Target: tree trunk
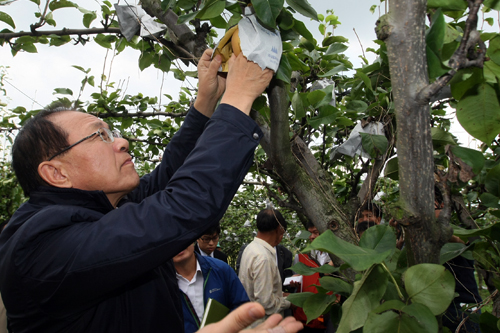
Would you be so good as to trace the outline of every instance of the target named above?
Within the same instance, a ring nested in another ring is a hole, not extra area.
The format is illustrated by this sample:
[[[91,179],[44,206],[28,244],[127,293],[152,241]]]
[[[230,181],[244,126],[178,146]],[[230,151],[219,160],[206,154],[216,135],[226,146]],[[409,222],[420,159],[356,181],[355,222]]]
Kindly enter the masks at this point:
[[[402,0],[390,2],[389,13],[378,22],[377,32],[379,39],[385,40],[387,47],[396,113],[397,132],[397,139],[396,143],[399,165],[400,200],[399,207],[403,212],[398,219],[405,228],[409,264],[414,265],[420,263],[439,263],[439,251],[444,242],[441,238],[441,229],[434,216],[434,201],[433,150],[430,129],[430,112],[429,103],[419,102],[418,93],[428,85],[425,36],[426,0]]]
[[[290,143],[290,129],[288,115],[288,104],[286,86],[282,81],[273,79],[268,90],[268,94],[271,112],[271,125],[269,130],[264,122],[258,121],[260,126],[268,133],[260,143],[270,158],[278,175],[282,181],[295,196],[300,203],[306,216],[317,227],[320,232],[330,229],[340,238],[352,243],[357,243],[357,238],[349,222],[348,216],[344,212],[333,194],[332,181],[328,175],[321,167],[304,142],[298,137]],[[335,263],[341,263],[338,258]]]

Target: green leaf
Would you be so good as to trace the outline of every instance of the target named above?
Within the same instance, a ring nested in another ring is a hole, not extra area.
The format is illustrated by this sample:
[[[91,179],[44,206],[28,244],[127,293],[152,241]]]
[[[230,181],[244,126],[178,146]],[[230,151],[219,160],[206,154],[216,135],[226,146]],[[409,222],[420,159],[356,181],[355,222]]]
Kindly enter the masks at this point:
[[[71,41],[71,39],[69,36],[65,36],[49,35],[50,39],[50,46],[60,46],[65,44]]]
[[[362,248],[353,244],[347,242],[337,237],[329,230],[328,230],[319,236],[309,245],[306,248],[303,252],[308,252],[313,249],[317,249],[324,252],[328,252],[333,254],[340,258],[347,263],[353,268],[358,271],[362,271],[367,269],[374,264],[382,262],[390,255],[391,251],[387,251],[383,253],[379,253],[374,250]]]
[[[163,54],[159,57],[159,61],[158,64],[155,64],[155,68],[156,67],[160,69],[164,72],[168,72],[170,70],[171,62],[170,58],[164,54]]]
[[[283,9],[278,17],[278,22],[279,28],[283,31],[292,29],[295,22],[295,20],[292,15],[287,9],[283,8]]]
[[[484,183],[486,188],[488,192],[495,196],[500,197],[500,164],[499,164],[489,170],[486,176]]]
[[[379,265],[375,265],[366,271],[361,280],[354,283],[354,289],[352,295],[346,300],[342,306],[342,317],[336,333],[348,333],[361,327],[364,325],[370,311],[376,308],[379,304],[381,299],[385,292],[387,285],[388,277],[383,268]]]
[[[419,333],[423,332],[430,333],[438,333],[438,323],[435,317],[427,307],[418,303],[407,305],[399,301],[389,301],[384,303],[379,307],[370,313],[363,330],[367,332],[374,333],[399,332],[410,333]],[[401,313],[394,312],[388,310],[395,310]]]
[[[344,117],[338,117],[336,122],[338,126],[350,126],[354,125],[354,123],[351,119]]]
[[[292,69],[287,57],[285,54],[282,54],[279,67],[277,72],[276,74],[276,78],[284,82],[290,84],[291,80]]]
[[[500,239],[500,223],[496,223],[491,225],[480,229],[466,229],[460,228],[456,226],[453,226],[454,230],[454,235],[458,236],[461,238],[467,238],[471,237],[484,236],[489,237],[495,239]],[[496,198],[496,202],[498,203],[499,198]],[[484,195],[489,193],[483,193]]]
[[[447,243],[441,248],[440,253],[440,263],[441,265],[450,260],[460,255],[468,249],[468,247],[463,244],[459,243]]]
[[[455,279],[443,266],[434,264],[419,264],[408,268],[404,275],[405,286],[409,297],[412,303],[419,303],[425,305],[429,308],[433,315],[438,315],[443,313],[448,307],[454,297]]]
[[[487,50],[486,55],[494,62],[498,65],[500,65],[500,36],[498,36],[490,40],[488,49]]]
[[[225,8],[225,1],[217,0],[209,0],[207,1],[206,1],[202,8],[200,8],[196,17],[202,20],[206,20],[211,19],[217,17],[221,15]]]
[[[307,275],[311,275],[315,273],[330,274],[338,271],[340,269],[326,264],[319,267],[312,268],[300,262],[290,267],[291,270],[297,274],[309,276]]]
[[[58,94],[73,95],[73,94],[72,90],[71,90],[67,88],[56,88],[55,87],[53,95],[54,94]]]
[[[210,19],[210,23],[216,28],[223,29],[225,30],[227,26],[227,23],[224,18],[220,15]]]
[[[320,108],[318,116],[311,118],[308,119],[308,123],[314,128],[318,129],[321,125],[326,125],[334,123],[336,119],[339,112],[338,109],[330,105],[327,105]]]
[[[500,1],[498,0],[485,0],[483,4],[484,4],[484,6],[498,11],[499,9],[500,11]]]
[[[15,24],[11,16],[4,12],[0,12],[0,21],[2,21],[9,25],[14,29],[16,28]]]
[[[427,61],[429,78],[432,79],[439,77],[445,74],[449,71],[449,69],[443,65],[440,55],[437,54],[427,46],[426,49]]]
[[[473,149],[457,146],[451,146],[451,150],[454,156],[459,158],[465,163],[472,167],[473,173],[477,175],[480,173],[483,168],[485,160],[484,155],[479,151]]]
[[[133,118],[128,117],[126,118],[122,118],[121,126],[121,130],[124,130],[132,126],[133,122]]]
[[[480,68],[474,67],[475,68],[460,69],[450,82],[451,89],[452,95],[456,100],[461,100],[466,93],[473,88],[478,85],[484,82],[484,76],[483,72]]]
[[[314,44],[316,43],[316,42],[313,37],[312,33],[308,30],[304,23],[300,21],[294,20],[294,24],[292,28],[295,31],[305,38],[305,39]]]
[[[39,7],[40,3],[40,0],[29,0],[32,2],[38,5]]]
[[[318,21],[318,15],[314,8],[309,4],[307,0],[286,0],[287,4],[291,7],[296,11],[303,15],[312,19]]]
[[[481,332],[488,333],[497,333],[500,331],[499,324],[499,318],[488,312],[485,312],[481,314],[479,321]]]
[[[310,292],[304,292],[300,293],[293,293],[288,296],[287,295],[287,300],[288,300],[293,304],[299,307],[303,307],[305,301],[312,296],[315,295],[314,293]]]
[[[292,71],[298,71],[307,72],[310,70],[309,66],[308,66],[293,53],[291,52],[287,52],[286,55],[291,66]]]
[[[73,7],[78,8],[78,5],[70,1],[64,0],[57,0],[50,2],[49,7],[49,8],[52,12],[53,11],[57,9],[62,8]]]
[[[90,28],[90,24],[97,18],[97,14],[94,12],[90,12],[92,13],[88,13],[84,14],[83,19],[83,23],[86,28]]]
[[[398,162],[398,158],[396,157],[387,161],[384,171],[384,177],[387,177],[394,180],[398,180],[399,178],[398,173],[399,175],[398,168],[399,170]]]
[[[363,148],[372,158],[376,158],[378,156],[382,156],[387,150],[388,146],[388,142],[387,138],[383,135],[377,135],[365,133],[360,133],[362,140],[362,144]]]
[[[490,193],[482,193],[479,198],[480,198],[481,203],[485,206],[491,208],[500,208],[500,206],[499,202],[500,198]]]
[[[37,53],[37,49],[35,45],[30,43],[26,43],[28,44],[23,44],[19,47],[22,49],[26,51],[26,52],[33,53]]]
[[[457,40],[460,36],[460,32],[459,32],[448,24],[446,24],[446,30],[444,38],[444,44],[448,44]]]
[[[359,246],[364,248],[374,250],[380,253],[384,253],[387,251],[394,251],[396,248],[396,236],[392,228],[387,225],[375,225],[375,226],[368,228],[363,234],[359,242]]]
[[[323,314],[328,307],[337,300],[335,295],[330,295],[318,293],[313,295],[305,300],[303,304],[304,313],[306,314],[308,322],[319,317],[319,316]]]
[[[367,88],[372,91],[374,91],[373,90],[370,78],[361,70],[357,70],[355,77],[359,77],[364,83],[366,87]]]
[[[338,54],[343,52],[348,49],[348,46],[344,45],[346,44],[338,43],[334,43],[330,45],[325,54],[326,55]]]
[[[87,74],[89,73],[91,69],[90,68],[86,70],[82,67],[80,66],[74,65],[71,67],[73,67]]]
[[[441,10],[446,11],[464,11],[468,8],[467,3],[465,0],[428,0],[427,2],[427,6],[431,8],[441,8]]]
[[[442,9],[438,9],[432,17],[432,23],[430,28],[427,33],[426,38],[426,43],[429,49],[433,51],[438,57],[441,61],[441,57],[442,49],[444,44],[444,40],[446,32],[446,24],[444,16],[441,10]]]
[[[139,69],[142,71],[146,68],[150,66],[153,62],[154,58],[154,53],[150,52],[143,52],[140,57],[139,60]]]
[[[334,292],[335,294],[339,294],[349,297],[352,293],[353,289],[352,285],[342,280],[342,279],[329,276],[324,276],[319,279],[319,282],[322,288]]]
[[[342,36],[329,36],[323,40],[322,45],[325,47],[330,45],[334,43],[348,43],[349,40],[346,38]]]
[[[497,84],[497,80],[500,80],[500,66],[495,63],[496,62],[490,61],[486,61],[485,60],[483,70],[484,68],[484,77],[487,83],[488,82],[493,84]]]
[[[95,42],[99,45],[105,48],[111,49],[112,47],[110,42],[108,36],[107,36],[103,34],[98,34],[94,39]]]
[[[292,101],[292,107],[295,113],[295,119],[300,119],[306,116],[306,110],[304,106],[303,99],[303,95],[296,91],[293,96]]]
[[[198,11],[195,11],[193,12],[179,16],[177,23],[177,25],[181,25],[192,20],[197,17]]]
[[[500,131],[500,105],[498,99],[496,90],[488,84],[484,83],[475,87],[474,91],[470,91],[457,105],[457,118],[461,125],[469,134],[487,144],[490,144]]]
[[[363,101],[359,100],[351,100],[353,101],[349,101],[346,105],[346,109],[349,110],[353,110],[359,113],[364,112],[368,109],[368,105]]]
[[[327,73],[318,75],[320,77],[330,77],[339,73],[340,72],[346,71],[349,69],[343,64],[341,64],[328,71]]]
[[[284,0],[252,0],[251,2],[255,10],[256,16],[260,19],[263,24],[269,28],[276,28],[276,20],[282,9],[283,8]]]
[[[440,128],[436,127],[432,127],[431,130],[431,134],[434,145],[445,145],[449,144],[451,145],[455,145],[457,144],[453,138],[452,134]]]
[[[316,108],[319,103],[325,98],[326,94],[327,93],[321,90],[316,90],[309,93],[308,92],[307,99],[312,106]]]

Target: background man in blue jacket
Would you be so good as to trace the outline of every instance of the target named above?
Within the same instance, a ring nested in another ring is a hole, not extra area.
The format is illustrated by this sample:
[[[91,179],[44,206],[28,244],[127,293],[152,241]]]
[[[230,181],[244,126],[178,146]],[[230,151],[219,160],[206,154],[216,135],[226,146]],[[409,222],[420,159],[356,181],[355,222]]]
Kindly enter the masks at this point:
[[[191,333],[198,330],[209,298],[213,299],[233,310],[242,304],[250,301],[245,290],[234,271],[230,266],[222,261],[195,253],[194,245],[190,245],[185,250],[181,252],[173,258],[179,288],[182,293],[182,301],[184,320],[185,333]]]
[[[153,172],[139,179],[128,151],[128,142],[99,118],[86,113],[64,110],[39,112],[17,135],[12,151],[12,164],[20,183],[29,199],[13,216],[0,237],[0,291],[6,307],[10,331],[18,332],[107,332],[183,332],[181,300],[171,259],[202,235],[205,230],[219,221],[252,163],[254,150],[262,134],[254,121],[248,116],[252,104],[269,83],[273,73],[248,60],[242,55],[231,58],[227,81],[216,74],[221,62],[218,56],[211,62],[211,51],[206,51],[198,63],[199,90],[197,99],[187,115],[184,123],[165,150],[162,162]],[[255,305],[245,307],[220,325],[233,328],[264,315],[262,309]],[[296,332],[298,324],[288,321],[279,325],[293,327],[288,332]],[[214,114],[215,105],[225,90],[220,106]],[[225,331],[212,328],[212,333]],[[276,319],[268,325],[278,325]]]

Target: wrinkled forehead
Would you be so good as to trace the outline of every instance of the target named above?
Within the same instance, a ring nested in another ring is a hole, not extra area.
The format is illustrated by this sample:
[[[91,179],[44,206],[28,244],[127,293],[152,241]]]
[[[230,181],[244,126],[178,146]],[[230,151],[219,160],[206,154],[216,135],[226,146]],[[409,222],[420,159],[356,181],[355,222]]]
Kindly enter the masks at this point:
[[[90,114],[85,113],[76,111],[63,111],[52,114],[49,119],[56,125],[60,127],[71,134],[75,129],[79,129],[85,132],[89,130],[96,130],[102,127],[108,128],[108,126],[105,122],[94,116]]]

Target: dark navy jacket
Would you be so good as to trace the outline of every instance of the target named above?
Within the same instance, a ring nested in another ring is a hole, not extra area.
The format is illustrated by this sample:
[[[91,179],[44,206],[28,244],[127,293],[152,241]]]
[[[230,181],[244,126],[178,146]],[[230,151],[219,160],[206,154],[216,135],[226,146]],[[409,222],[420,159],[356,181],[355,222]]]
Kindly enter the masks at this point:
[[[33,192],[29,200],[18,209],[0,236],[0,291],[6,307],[11,332],[51,332],[91,332],[122,333],[183,332],[183,324],[180,296],[171,259],[219,221],[252,163],[254,150],[262,134],[253,120],[229,105],[221,105],[210,120],[192,108],[182,126],[166,149],[161,164],[152,173],[142,177],[140,184],[116,210],[102,191],[91,192],[73,189],[43,188]]]
[[[209,298],[214,299],[232,310],[236,308],[240,305],[250,301],[244,288],[234,271],[229,265],[220,260],[209,257],[196,254],[196,257],[200,265],[204,280],[204,305],[206,306]],[[184,316],[184,321],[185,333],[191,333],[195,332],[199,329],[193,316],[184,298],[182,298],[182,305]]]

